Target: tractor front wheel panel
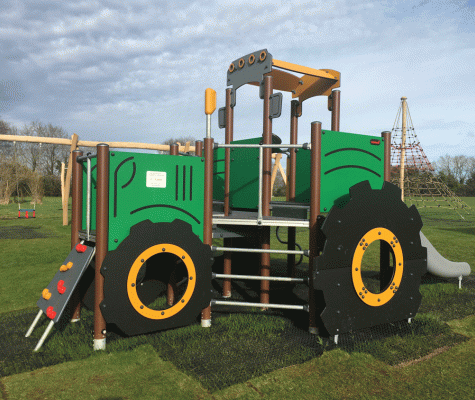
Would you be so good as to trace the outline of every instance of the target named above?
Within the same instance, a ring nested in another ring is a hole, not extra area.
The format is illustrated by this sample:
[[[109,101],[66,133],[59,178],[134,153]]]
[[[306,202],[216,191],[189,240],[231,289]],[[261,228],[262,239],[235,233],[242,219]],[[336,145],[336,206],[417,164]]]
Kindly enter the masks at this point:
[[[107,323],[115,324],[125,335],[135,335],[188,325],[194,322],[202,309],[209,305],[211,298],[211,266],[213,261],[210,246],[204,245],[197,235],[193,233],[190,225],[178,219],[170,223],[156,223],[146,220],[132,227],[129,236],[113,251],[108,252],[102,264],[101,273],[104,277],[104,299],[100,305],[102,313]]]
[[[322,254],[315,258],[314,279],[314,287],[316,291],[317,305],[323,325],[330,336],[385,323],[398,321],[415,317],[422,299],[419,291],[420,281],[427,268],[427,249],[421,245],[420,234],[422,223],[420,216],[415,206],[407,207],[401,199],[401,189],[385,181],[381,190],[372,190],[368,181],[364,181],[350,188],[350,199],[344,207],[333,206],[322,227],[322,231],[326,239]],[[380,290],[370,289],[363,283],[362,266],[363,257],[369,245],[379,239],[380,245]]]

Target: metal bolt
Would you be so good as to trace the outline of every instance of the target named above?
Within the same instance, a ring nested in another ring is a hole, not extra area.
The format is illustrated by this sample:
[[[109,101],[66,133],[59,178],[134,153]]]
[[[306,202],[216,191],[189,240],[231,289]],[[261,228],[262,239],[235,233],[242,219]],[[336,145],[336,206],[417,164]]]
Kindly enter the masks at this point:
[[[143,259],[141,259],[142,264],[145,260]]]
[[[118,241],[118,239],[114,239],[114,242],[117,243]]]
[[[185,256],[183,254],[182,259],[185,259]]]
[[[396,293],[396,290],[393,290],[393,293]]]
[[[193,280],[193,277],[191,276],[190,275],[189,280]]]
[[[101,332],[101,334],[106,335],[106,329],[103,329]]]
[[[135,283],[132,283],[131,286],[134,287],[135,287]]]
[[[166,249],[164,248],[162,248],[163,253]]]
[[[145,307],[142,305],[139,307],[142,309]]]
[[[380,299],[378,297],[378,302],[380,302]]]
[[[365,239],[363,237],[362,242],[365,242]]]
[[[186,301],[183,299],[180,301],[183,303]]]
[[[111,156],[115,156],[115,152],[114,154],[112,151]]]
[[[355,271],[358,271],[358,268],[355,268]]]
[[[362,295],[362,292],[359,292],[359,295]]]
[[[381,235],[381,232],[378,232],[378,235]]]
[[[363,294],[362,296],[363,300],[365,297]]]
[[[365,290],[365,294],[369,293],[367,292],[369,291]]]
[[[162,315],[164,315],[166,313],[162,311],[161,314]]]

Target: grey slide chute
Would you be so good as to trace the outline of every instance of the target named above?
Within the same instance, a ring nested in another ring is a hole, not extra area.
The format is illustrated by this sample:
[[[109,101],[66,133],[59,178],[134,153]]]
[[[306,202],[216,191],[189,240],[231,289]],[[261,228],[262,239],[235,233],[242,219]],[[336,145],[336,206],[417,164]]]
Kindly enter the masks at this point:
[[[422,232],[420,232],[421,242],[422,246],[427,247],[427,270],[432,274],[444,278],[457,278],[461,279],[462,276],[469,276],[471,272],[471,269],[469,264],[465,262],[452,262],[443,257],[435,248]]]

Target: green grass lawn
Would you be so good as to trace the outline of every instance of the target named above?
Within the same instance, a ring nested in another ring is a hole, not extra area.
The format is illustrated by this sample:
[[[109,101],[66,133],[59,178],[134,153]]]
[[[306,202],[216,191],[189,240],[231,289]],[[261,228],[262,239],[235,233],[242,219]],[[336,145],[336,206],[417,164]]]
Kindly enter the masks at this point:
[[[93,314],[85,309],[80,323],[55,326],[41,351],[33,355],[31,351],[46,325],[45,319],[29,340],[23,337],[36,312],[36,301],[70,250],[70,226],[63,227],[60,198],[45,198],[43,204],[36,206],[36,219],[17,219],[18,205],[0,206],[0,323],[4,331],[0,333],[3,351],[10,356],[0,355],[0,399],[260,399],[306,399],[313,398],[336,399],[352,398],[369,399],[449,398],[474,399],[475,341],[475,217],[444,209],[422,208],[420,212],[424,223],[423,232],[443,256],[455,261],[467,261],[472,267],[471,282],[459,290],[455,281],[425,277],[420,290],[424,297],[420,312],[411,325],[404,323],[343,335],[337,347],[330,339],[311,336],[306,333],[305,319],[296,314],[250,310],[240,313],[213,313],[213,327],[204,330],[198,324],[155,334],[126,338],[110,333],[106,352],[92,352]],[[273,274],[285,273],[285,257],[273,257]],[[288,286],[275,284],[272,294],[277,300],[286,299]],[[297,240],[304,249],[308,248],[308,230],[298,229]],[[297,270],[297,276],[304,276],[308,266],[305,258]],[[273,229],[271,247],[284,248],[276,239]],[[465,202],[475,209],[475,198],[465,198]],[[251,285],[247,289],[255,296],[256,288]],[[234,286],[238,295],[242,287]],[[280,236],[287,237],[283,228]]]

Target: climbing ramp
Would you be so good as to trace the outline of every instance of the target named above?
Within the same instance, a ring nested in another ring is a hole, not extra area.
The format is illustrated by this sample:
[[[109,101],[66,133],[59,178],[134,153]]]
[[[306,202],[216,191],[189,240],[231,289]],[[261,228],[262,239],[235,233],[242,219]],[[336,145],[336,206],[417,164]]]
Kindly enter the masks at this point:
[[[95,247],[86,245],[81,242],[76,245],[70,252],[65,261],[49,284],[43,291],[41,296],[37,302],[37,305],[40,309],[36,317],[25,336],[29,337],[43,314],[45,314],[50,321],[46,329],[34,350],[38,351],[49,333],[53,327],[61,318],[72,295],[84,272],[89,265],[95,253]]]

